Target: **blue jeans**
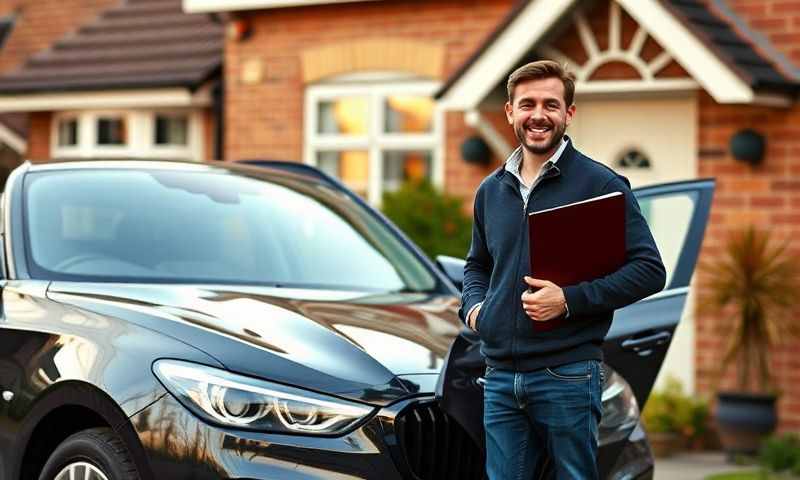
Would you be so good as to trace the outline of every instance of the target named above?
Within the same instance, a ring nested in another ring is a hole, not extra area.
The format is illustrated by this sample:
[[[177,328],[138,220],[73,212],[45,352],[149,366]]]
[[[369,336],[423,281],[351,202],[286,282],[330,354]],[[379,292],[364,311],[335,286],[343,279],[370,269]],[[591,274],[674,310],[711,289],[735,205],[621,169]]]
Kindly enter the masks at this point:
[[[598,427],[602,412],[602,375],[600,363],[594,360],[587,360],[551,368],[522,373],[487,367],[484,390],[484,423],[486,435],[487,470],[489,480],[531,480],[538,463],[548,458],[553,464],[557,480],[568,479],[590,480],[599,478],[597,467]]]

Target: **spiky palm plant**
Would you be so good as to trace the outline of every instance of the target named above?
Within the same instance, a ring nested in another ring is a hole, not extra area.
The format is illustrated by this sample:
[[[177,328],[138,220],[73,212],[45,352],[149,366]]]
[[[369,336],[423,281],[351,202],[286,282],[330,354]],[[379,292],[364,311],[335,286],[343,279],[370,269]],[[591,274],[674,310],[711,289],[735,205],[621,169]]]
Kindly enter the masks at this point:
[[[798,323],[790,314],[797,301],[800,270],[800,262],[787,251],[788,241],[779,245],[774,244],[768,231],[762,231],[751,226],[732,235],[727,244],[722,258],[715,262],[703,265],[703,269],[710,275],[709,295],[701,300],[701,310],[722,311],[730,306],[735,313],[720,326],[729,335],[719,373],[720,377],[734,360],[738,360],[737,378],[739,391],[747,391],[756,381],[756,390],[765,393],[774,393],[772,379],[769,368],[770,350],[782,340],[796,336],[800,330]]]

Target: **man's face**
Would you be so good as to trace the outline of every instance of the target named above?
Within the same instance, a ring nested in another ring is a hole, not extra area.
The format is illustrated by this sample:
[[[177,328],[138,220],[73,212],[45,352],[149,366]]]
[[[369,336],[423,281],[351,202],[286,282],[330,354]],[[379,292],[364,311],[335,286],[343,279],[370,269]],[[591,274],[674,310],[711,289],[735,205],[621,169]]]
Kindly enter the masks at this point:
[[[559,78],[546,78],[527,81],[517,84],[514,90],[514,96],[513,105],[507,102],[505,106],[508,121],[513,127],[517,137],[526,150],[534,154],[542,155],[554,150],[561,140],[575,112],[575,105],[566,106],[564,99],[564,86]]]

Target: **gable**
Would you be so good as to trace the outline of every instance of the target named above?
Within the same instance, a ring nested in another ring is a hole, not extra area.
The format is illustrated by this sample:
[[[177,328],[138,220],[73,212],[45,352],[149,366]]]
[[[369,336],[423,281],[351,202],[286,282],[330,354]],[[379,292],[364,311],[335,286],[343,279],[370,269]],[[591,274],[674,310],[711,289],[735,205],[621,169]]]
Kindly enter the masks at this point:
[[[576,74],[578,82],[625,80],[642,80],[648,82],[658,79],[675,78],[690,80],[690,76],[671,55],[640,25],[614,1],[600,2],[588,9],[576,9],[571,16],[571,21],[564,31],[542,46],[536,49],[537,56],[553,59],[569,65]]]
[[[658,0],[606,0],[588,4],[573,0],[530,0],[482,50],[472,61],[451,78],[437,95],[446,108],[457,110],[474,110],[494,92],[496,96],[508,74],[517,66],[536,59],[549,58],[568,64],[577,75],[576,90],[577,94],[676,91],[703,88],[719,103],[751,103],[762,100],[778,103],[789,103],[789,96],[775,95],[768,98],[756,91],[758,84],[755,78],[725,55],[721,49],[713,48],[697,32],[698,26],[685,18],[680,10]],[[715,20],[702,4],[689,0],[680,8],[691,9],[694,19],[730,44],[735,43],[733,30],[719,19]],[[795,86],[762,59],[759,67],[774,72],[773,78],[783,78],[784,86]],[[750,53],[748,62],[753,63],[754,51],[740,40],[737,49]]]

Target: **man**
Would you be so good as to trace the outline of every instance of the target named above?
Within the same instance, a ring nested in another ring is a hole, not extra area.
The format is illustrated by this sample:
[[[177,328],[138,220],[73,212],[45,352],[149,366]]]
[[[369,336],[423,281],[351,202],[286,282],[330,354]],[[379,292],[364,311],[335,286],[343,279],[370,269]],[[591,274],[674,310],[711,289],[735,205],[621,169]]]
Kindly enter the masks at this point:
[[[475,197],[472,240],[465,268],[461,318],[480,335],[482,352],[487,364],[484,397],[484,422],[486,433],[487,472],[491,480],[530,479],[537,465],[546,455],[554,463],[557,479],[597,479],[598,426],[602,412],[602,344],[615,310],[663,289],[666,275],[659,253],[626,178],[577,151],[564,133],[576,113],[573,75],[553,61],[538,61],[520,67],[508,78],[505,112],[520,143],[502,167],[482,181]],[[626,262],[619,270],[605,277],[572,285],[557,285],[545,279],[528,278],[529,262],[528,213],[590,198],[616,191],[623,192],[626,200]],[[535,332],[532,322],[547,322],[565,315],[562,326]]]

